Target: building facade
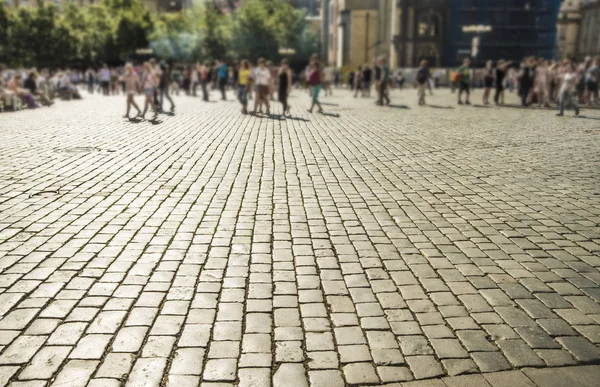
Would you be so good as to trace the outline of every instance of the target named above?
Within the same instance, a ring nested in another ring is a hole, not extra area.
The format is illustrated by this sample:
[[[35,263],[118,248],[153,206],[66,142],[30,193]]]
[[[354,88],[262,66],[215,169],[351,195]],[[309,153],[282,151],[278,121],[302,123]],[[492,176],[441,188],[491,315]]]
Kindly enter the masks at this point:
[[[600,1],[593,1],[583,5],[581,9],[581,15],[582,15],[577,45],[576,57],[579,59],[583,59],[588,56],[596,56],[600,55]]]
[[[398,26],[389,34],[393,36],[393,49],[391,57],[394,66],[405,67],[417,67],[422,60],[426,59],[431,66],[437,67],[442,65],[444,49],[444,40],[447,35],[449,23],[448,19],[450,2],[446,0],[402,0],[397,3],[396,9],[391,11],[395,19],[391,21]]]
[[[454,67],[467,57],[480,66],[487,60],[519,60],[526,56],[557,57],[556,25],[561,0],[358,0],[323,0],[323,57],[339,66],[355,67],[380,55],[386,56],[393,67],[416,67],[422,59],[427,59],[433,67]]]
[[[492,60],[505,59],[518,61],[527,56],[534,56],[552,59],[556,57],[556,28],[558,12],[561,5],[561,0],[473,0],[459,2],[451,7],[449,16],[450,26],[446,39],[443,64],[448,66],[455,65],[465,57],[470,57],[478,65],[483,65],[486,60]]]
[[[563,0],[560,9],[557,22],[558,57],[562,59],[567,58],[571,58],[576,55],[579,36],[579,30],[582,17],[581,12],[581,8],[583,4],[583,0]]]

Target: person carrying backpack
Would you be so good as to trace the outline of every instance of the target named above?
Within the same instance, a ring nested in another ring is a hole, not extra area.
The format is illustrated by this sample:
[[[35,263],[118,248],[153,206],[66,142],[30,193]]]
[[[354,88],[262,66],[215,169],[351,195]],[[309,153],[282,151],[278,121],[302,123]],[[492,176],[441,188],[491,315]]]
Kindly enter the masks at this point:
[[[415,79],[415,86],[417,87],[418,91],[419,100],[418,101],[420,106],[425,105],[425,97],[428,84],[431,75],[427,60],[422,60],[420,68],[417,71]]]

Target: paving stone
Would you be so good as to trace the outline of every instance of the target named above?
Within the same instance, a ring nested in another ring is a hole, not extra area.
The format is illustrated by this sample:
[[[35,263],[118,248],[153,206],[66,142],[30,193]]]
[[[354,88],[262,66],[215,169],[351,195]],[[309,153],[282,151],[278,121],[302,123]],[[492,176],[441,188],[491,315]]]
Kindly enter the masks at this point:
[[[581,337],[561,337],[556,340],[561,344],[578,360],[582,362],[587,363],[594,362],[600,360],[600,350],[595,346],[585,339]]]
[[[369,363],[351,363],[343,366],[343,372],[345,380],[349,384],[374,383],[378,383],[379,379],[376,372],[374,367]]]
[[[237,360],[233,359],[211,359],[206,363],[205,368],[203,372],[203,379],[211,381],[234,381],[236,377]]]
[[[535,387],[531,380],[520,371],[504,371],[500,372],[485,374],[484,376],[488,383],[493,387]]]
[[[340,371],[336,370],[329,370],[317,371],[313,370],[308,372],[309,380],[311,387],[344,387],[345,384]]]
[[[163,376],[163,372],[166,366],[166,358],[138,358],[135,363],[127,381],[126,386],[138,387],[147,386],[159,386]]]
[[[407,356],[406,361],[410,368],[413,374],[416,379],[423,379],[436,377],[444,375],[444,373],[440,365],[433,356]]]
[[[538,356],[523,340],[503,340],[498,342],[498,346],[504,355],[514,367],[537,366],[544,366],[545,363]]]
[[[70,347],[51,346],[42,348],[33,358],[30,365],[27,366],[19,375],[19,379],[25,380],[32,379],[50,379],[53,375],[56,372],[71,350]]]
[[[527,377],[533,381],[537,386],[546,387],[571,386],[592,386],[597,384],[597,381],[600,376],[600,369],[595,366],[582,366],[578,367],[573,367],[554,369],[526,369],[523,371]]]
[[[240,368],[238,372],[239,378],[239,387],[267,387],[271,386],[271,373],[270,369],[266,368]]]
[[[471,354],[473,359],[479,368],[483,372],[495,372],[507,370],[511,368],[505,358],[498,352],[475,352]]]
[[[126,378],[130,371],[133,364],[134,358],[134,354],[124,353],[108,353],[105,358],[97,372],[96,371],[95,377],[100,378]]]
[[[490,384],[486,381],[482,375],[467,375],[463,376],[456,376],[449,378],[445,378],[441,380],[445,383],[447,387],[490,387]]]
[[[70,360],[61,370],[50,385],[54,387],[64,386],[83,387],[87,385],[92,374],[95,370],[98,364],[98,361],[90,360]]]
[[[205,350],[201,348],[181,348],[176,351],[171,364],[170,370],[170,374],[177,375],[201,375],[203,361]]]
[[[8,347],[4,350],[0,356],[0,364],[23,364],[28,363],[31,358],[35,355],[39,348],[43,345],[46,340],[45,336],[20,336]]]
[[[308,382],[306,378],[306,371],[302,364],[291,364],[285,363],[280,365],[273,375],[273,387],[281,387],[288,386],[291,380],[295,381],[295,384],[299,387],[308,387]]]
[[[359,384],[411,385],[407,379],[476,374],[456,381],[481,380],[479,373],[519,367],[568,366],[600,362],[600,296],[598,212],[593,187],[598,164],[588,120],[569,122],[569,141],[564,141],[564,122],[547,118],[548,111],[529,109],[422,109],[406,91],[391,90],[392,97],[410,109],[381,109],[336,88],[325,106],[333,115],[308,115],[302,111],[310,99],[296,90],[290,97],[295,119],[278,120],[240,115],[234,102],[204,103],[190,96],[175,96],[178,115],[162,115],[155,126],[143,121],[135,125],[115,118],[122,107],[122,99],[89,94],[79,102],[58,101],[54,108],[3,114],[10,124],[0,135],[0,213],[0,384],[29,387],[57,383],[70,386],[153,385],[217,387],[324,384],[349,384],[348,374]],[[437,105],[454,104],[456,96],[439,88],[434,97]],[[560,376],[546,380],[578,380],[559,370]],[[59,195],[31,195],[60,187]],[[516,386],[521,373],[504,374]],[[588,109],[584,116],[597,119],[598,112]],[[422,386],[444,383],[434,379],[421,382]],[[518,104],[516,95],[508,93],[507,100]]]

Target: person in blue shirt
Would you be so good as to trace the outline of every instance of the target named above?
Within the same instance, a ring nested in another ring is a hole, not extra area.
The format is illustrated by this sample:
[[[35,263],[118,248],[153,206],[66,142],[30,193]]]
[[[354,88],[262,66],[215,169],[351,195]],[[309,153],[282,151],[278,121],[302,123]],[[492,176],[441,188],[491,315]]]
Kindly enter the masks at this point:
[[[222,98],[222,100],[226,100],[226,88],[228,76],[228,66],[223,62],[219,62],[219,65],[217,69],[217,75],[219,88],[221,92]]]

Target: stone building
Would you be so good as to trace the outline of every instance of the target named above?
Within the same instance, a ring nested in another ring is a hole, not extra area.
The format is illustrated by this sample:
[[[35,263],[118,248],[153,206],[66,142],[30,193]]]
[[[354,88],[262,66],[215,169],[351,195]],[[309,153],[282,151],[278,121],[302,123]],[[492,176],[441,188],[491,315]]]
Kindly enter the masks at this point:
[[[401,67],[417,67],[422,59],[427,59],[431,66],[437,67],[441,65],[444,48],[444,40],[447,35],[449,0],[399,0],[391,10],[394,17],[392,21],[393,28],[390,34],[393,38],[393,49],[390,53],[391,61]]]
[[[594,1],[583,5],[580,11],[581,15],[582,15],[579,30],[576,55],[577,59],[583,59],[587,56],[595,56],[600,55],[600,1]]]
[[[559,13],[557,22],[558,50],[558,57],[562,59],[567,58],[572,58],[576,56],[579,36],[579,30],[582,17],[581,12],[581,8],[583,4],[583,0],[563,0]]]
[[[324,60],[338,66],[354,68],[369,62],[374,58],[378,44],[379,23],[379,0],[324,0],[322,10],[322,56]]]

